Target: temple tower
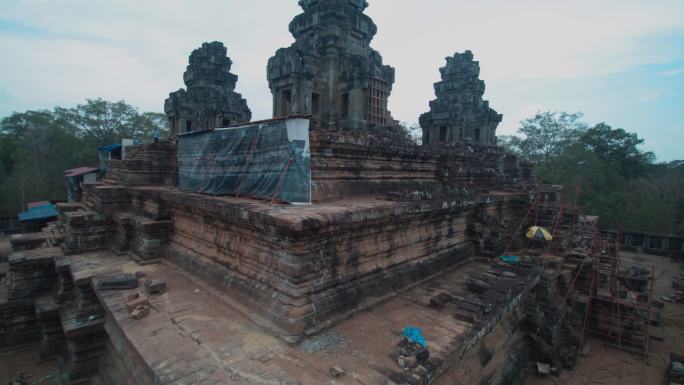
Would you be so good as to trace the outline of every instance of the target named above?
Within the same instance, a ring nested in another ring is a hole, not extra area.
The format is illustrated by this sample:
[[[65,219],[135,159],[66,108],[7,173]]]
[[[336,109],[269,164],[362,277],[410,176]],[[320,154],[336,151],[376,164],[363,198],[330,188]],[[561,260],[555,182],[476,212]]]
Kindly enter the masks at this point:
[[[486,144],[496,144],[496,129],[503,117],[490,107],[488,101],[483,100],[485,89],[485,82],[479,79],[480,70],[479,62],[473,60],[473,54],[469,50],[462,54],[457,53],[452,57],[446,57],[447,63],[445,67],[440,68],[441,81],[434,84],[437,99],[430,102],[430,111],[421,115],[419,120],[423,133],[423,144],[434,144],[439,143],[452,144],[460,142],[470,142]]]
[[[204,129],[211,129],[230,126],[238,123],[249,122],[251,118],[251,113],[246,101],[240,94],[235,92],[238,76],[230,72],[232,61],[227,55],[227,50],[221,42],[205,43],[191,53],[186,71],[183,77],[187,90],[181,89],[170,94],[169,98],[165,100],[165,112],[168,117],[171,130],[174,135],[180,133]]]
[[[364,0],[300,0],[299,4],[305,12],[294,18],[289,27],[296,41],[290,47],[281,49],[269,60],[267,73],[269,84],[273,97],[273,117],[296,115],[319,115],[323,126],[357,129],[394,126],[395,122],[387,108],[388,99],[395,79],[395,69],[383,64],[381,55],[369,46],[378,29],[371,18],[363,13],[369,4]]]

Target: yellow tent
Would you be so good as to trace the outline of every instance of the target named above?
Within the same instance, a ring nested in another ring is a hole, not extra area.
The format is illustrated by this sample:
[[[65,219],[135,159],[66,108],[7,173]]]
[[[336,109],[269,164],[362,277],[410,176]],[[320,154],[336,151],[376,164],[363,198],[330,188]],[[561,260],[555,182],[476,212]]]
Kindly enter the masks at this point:
[[[533,226],[528,229],[526,236],[528,239],[552,241],[553,237],[548,230],[542,227],[537,226]]]

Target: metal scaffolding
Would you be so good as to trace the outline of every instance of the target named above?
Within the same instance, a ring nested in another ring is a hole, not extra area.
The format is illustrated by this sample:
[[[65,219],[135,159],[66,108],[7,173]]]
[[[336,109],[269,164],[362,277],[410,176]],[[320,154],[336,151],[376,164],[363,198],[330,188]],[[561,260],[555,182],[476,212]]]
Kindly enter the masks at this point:
[[[604,338],[607,345],[623,350],[647,356],[650,348],[650,329],[652,321],[654,275],[654,267],[649,271],[637,266],[625,267],[621,258],[619,238],[612,242],[602,237],[596,230],[590,257],[590,268],[586,273],[581,266],[577,271],[571,289],[576,292],[574,301],[582,303],[586,302],[586,311],[582,328],[580,349],[583,349],[590,336]],[[578,276],[588,273],[589,287],[580,284]]]

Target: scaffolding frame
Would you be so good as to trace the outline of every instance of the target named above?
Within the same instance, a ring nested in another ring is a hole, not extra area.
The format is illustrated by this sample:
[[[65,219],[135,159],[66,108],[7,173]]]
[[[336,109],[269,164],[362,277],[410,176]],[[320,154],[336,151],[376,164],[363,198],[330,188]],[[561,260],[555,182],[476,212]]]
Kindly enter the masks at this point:
[[[561,228],[568,227],[573,235],[579,235],[589,242],[589,254],[581,261],[566,293],[564,303],[586,299],[586,310],[581,327],[580,350],[583,350],[590,335],[605,339],[606,345],[648,357],[650,350],[650,335],[653,318],[653,290],[655,274],[655,267],[651,266],[650,274],[646,279],[646,290],[634,290],[629,282],[632,277],[626,275],[621,255],[622,229],[619,229],[617,238],[612,239],[604,238],[594,222],[590,231],[579,226],[578,221],[585,209],[577,204],[580,190],[576,185],[573,204],[563,204],[563,197],[557,202],[548,203],[541,199],[542,191],[536,191],[533,201],[505,250],[508,251],[516,234],[533,219],[536,226],[542,220],[553,225],[551,235],[556,239]],[[554,249],[553,239],[547,246],[541,262],[545,264]],[[585,273],[589,267],[589,281],[580,283],[579,278]],[[601,329],[601,322],[608,324]],[[529,252],[531,242],[526,246]],[[626,298],[621,297],[626,293]]]
[[[651,267],[650,275],[646,280],[646,290],[635,290],[629,283],[629,277],[625,274],[620,251],[620,235],[613,243],[602,237],[596,229],[590,257],[591,261],[590,282],[588,289],[577,285],[577,277],[581,272],[582,266],[578,271],[570,289],[585,295],[587,299],[587,306],[581,333],[580,351],[584,348],[590,336],[605,338],[605,345],[648,357],[650,350],[650,332],[652,320],[653,302],[653,293],[655,266]],[[626,298],[622,298],[622,293],[626,293]],[[607,318],[607,325],[602,327],[601,323],[606,323]],[[629,298],[636,295],[636,299]]]

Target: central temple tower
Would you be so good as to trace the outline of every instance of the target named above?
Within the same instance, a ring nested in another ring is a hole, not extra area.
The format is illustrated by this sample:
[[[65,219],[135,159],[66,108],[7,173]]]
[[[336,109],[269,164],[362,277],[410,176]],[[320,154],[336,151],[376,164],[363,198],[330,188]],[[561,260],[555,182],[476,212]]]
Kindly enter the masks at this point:
[[[305,12],[294,18],[289,27],[296,41],[289,47],[280,49],[269,60],[267,74],[270,88],[273,95],[273,117],[296,115],[318,115],[323,126],[356,129],[393,126],[395,122],[387,108],[388,99],[395,79],[395,69],[383,64],[381,55],[370,47],[370,43],[377,31],[377,26],[363,11],[369,6],[366,0],[300,0],[299,4]]]

